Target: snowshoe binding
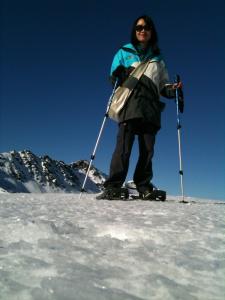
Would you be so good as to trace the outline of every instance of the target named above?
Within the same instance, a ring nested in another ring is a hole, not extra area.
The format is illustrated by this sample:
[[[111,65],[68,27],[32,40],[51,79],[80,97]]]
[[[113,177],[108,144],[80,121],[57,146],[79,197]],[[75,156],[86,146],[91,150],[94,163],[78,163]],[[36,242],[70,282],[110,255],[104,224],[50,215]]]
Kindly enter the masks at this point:
[[[129,198],[129,193],[127,188],[106,188],[103,192],[97,195],[96,198],[98,200],[125,200]]]

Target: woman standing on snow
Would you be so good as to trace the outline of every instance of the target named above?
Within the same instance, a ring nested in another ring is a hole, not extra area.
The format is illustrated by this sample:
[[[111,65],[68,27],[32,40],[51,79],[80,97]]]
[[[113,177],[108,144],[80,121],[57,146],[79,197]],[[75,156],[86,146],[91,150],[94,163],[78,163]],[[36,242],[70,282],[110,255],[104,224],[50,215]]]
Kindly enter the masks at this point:
[[[139,157],[134,174],[133,179],[139,193],[141,199],[145,200],[152,199],[153,186],[151,182],[153,176],[152,165],[152,161],[156,134],[161,127],[161,113],[164,108],[165,104],[160,101],[160,95],[169,98],[174,98],[176,85],[169,83],[168,73],[163,60],[160,54],[160,50],[157,43],[158,42],[157,33],[152,19],[145,15],[138,18],[134,23],[131,34],[131,43],[127,44],[118,50],[114,58],[111,69],[111,78],[114,83],[117,78],[119,86],[126,86],[127,78],[132,79],[132,74],[129,74],[142,62],[149,62],[147,67],[143,74],[135,85],[119,117],[119,128],[115,150],[112,157],[109,177],[104,184],[104,191],[95,198],[100,199],[120,199],[121,193],[121,188],[126,178],[129,165],[129,160],[135,136],[138,135],[139,151]]]

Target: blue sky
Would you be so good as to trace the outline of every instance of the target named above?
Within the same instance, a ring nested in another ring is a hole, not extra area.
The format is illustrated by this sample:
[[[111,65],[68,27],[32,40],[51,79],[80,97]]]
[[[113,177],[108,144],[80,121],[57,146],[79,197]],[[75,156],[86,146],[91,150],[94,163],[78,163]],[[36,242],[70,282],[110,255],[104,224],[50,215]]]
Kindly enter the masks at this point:
[[[225,4],[224,0],[208,1],[149,1],[96,1],[49,0],[30,1],[2,0],[1,5],[1,56],[0,125],[0,152],[28,149],[39,155],[47,154],[56,159],[63,160],[68,163],[81,159],[90,159],[104,115],[111,89],[108,79],[112,58],[119,47],[128,42],[133,21],[140,15],[149,14],[154,20],[159,36],[159,45],[167,65],[171,79],[178,73],[183,80],[185,99],[185,110],[181,118],[182,130],[181,134],[184,176],[184,189],[187,196],[203,197],[217,199],[225,199],[225,54]],[[154,160],[154,183],[174,195],[180,194],[179,170],[176,121],[176,108],[173,100],[162,99],[167,105],[162,118],[162,128],[157,137]],[[117,123],[107,120],[94,163],[96,167],[107,173],[117,134]],[[137,158],[137,145],[135,144],[132,154],[129,173],[127,179],[131,179]]]

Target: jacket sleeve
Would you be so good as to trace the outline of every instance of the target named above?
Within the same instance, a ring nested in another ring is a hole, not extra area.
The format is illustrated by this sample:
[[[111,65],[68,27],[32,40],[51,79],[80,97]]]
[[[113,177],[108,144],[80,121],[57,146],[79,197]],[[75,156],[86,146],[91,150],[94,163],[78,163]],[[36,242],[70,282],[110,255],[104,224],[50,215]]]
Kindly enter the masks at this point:
[[[119,67],[117,66],[124,65],[124,61],[123,59],[122,52],[123,51],[119,50],[114,57],[111,67],[110,76],[112,76],[112,73]]]
[[[172,85],[169,81],[169,77],[167,69],[164,61],[161,61],[160,64],[161,68],[160,77],[160,95],[162,96],[170,99],[175,98],[175,91],[172,87]]]
[[[121,49],[119,50],[114,57],[111,68],[110,75],[110,80],[113,86],[115,85],[116,79],[118,79],[118,86],[121,86],[123,83],[128,77],[134,68],[135,67],[131,67],[125,68],[124,64],[124,60]]]

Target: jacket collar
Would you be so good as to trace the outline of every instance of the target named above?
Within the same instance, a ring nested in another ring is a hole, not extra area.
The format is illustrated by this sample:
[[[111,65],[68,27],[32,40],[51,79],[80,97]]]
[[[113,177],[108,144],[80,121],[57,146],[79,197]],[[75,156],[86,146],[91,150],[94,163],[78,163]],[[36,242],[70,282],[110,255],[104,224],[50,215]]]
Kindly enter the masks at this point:
[[[140,49],[138,52],[138,49],[135,48],[132,43],[128,43],[123,46],[122,49],[126,51],[134,54],[139,56],[143,62],[143,60],[146,60],[158,61],[162,60],[162,56],[160,55],[154,55],[152,52],[151,48],[150,47],[146,53]]]

